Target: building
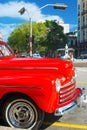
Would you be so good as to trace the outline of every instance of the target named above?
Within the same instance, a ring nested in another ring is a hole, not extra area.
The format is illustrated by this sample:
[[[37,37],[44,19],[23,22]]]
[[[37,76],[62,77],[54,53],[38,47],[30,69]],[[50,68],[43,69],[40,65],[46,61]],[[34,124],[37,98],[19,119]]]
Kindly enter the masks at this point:
[[[63,20],[59,20],[58,23],[58,25],[61,25],[64,29],[64,33],[66,33],[64,34],[69,33],[69,24],[65,24]]]
[[[87,53],[87,0],[78,0],[78,42],[80,50],[80,54],[85,53]]]
[[[79,46],[77,41],[78,31],[76,30],[72,32],[70,32],[66,34],[68,38],[68,43],[67,43],[69,48],[73,48],[74,50],[74,57],[78,57],[79,55]]]

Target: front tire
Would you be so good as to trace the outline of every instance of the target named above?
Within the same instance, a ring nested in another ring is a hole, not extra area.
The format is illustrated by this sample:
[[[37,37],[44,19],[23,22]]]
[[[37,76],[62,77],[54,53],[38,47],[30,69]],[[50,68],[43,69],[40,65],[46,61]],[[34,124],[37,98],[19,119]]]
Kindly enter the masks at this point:
[[[26,129],[31,128],[29,129],[35,130],[39,128],[43,121],[44,117],[44,112],[39,109],[32,101],[26,98],[20,98],[22,97],[16,98],[14,97],[6,101],[5,105],[4,106],[3,114],[4,120],[8,125],[14,128],[21,128]]]

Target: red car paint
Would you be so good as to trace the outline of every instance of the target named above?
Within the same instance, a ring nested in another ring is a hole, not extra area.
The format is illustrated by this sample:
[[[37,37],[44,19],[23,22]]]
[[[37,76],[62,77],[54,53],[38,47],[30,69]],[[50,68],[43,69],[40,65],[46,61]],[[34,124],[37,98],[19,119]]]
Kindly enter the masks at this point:
[[[56,109],[60,108],[64,107],[63,108],[75,101],[76,101],[80,93],[79,88],[76,88],[75,73],[74,67],[72,62],[70,61],[54,58],[31,58],[27,57],[23,58],[15,56],[13,53],[13,52],[7,44],[6,42],[0,41],[0,45],[6,46],[9,51],[10,51],[9,55],[2,54],[4,55],[2,56],[0,56],[0,99],[4,104],[4,100],[3,100],[6,96],[7,98],[9,97],[11,93],[16,96],[17,93],[20,94],[28,96],[29,98],[33,100],[36,105],[43,111],[48,113],[52,113],[56,111]],[[61,86],[59,91],[56,91],[56,79],[59,79]]]

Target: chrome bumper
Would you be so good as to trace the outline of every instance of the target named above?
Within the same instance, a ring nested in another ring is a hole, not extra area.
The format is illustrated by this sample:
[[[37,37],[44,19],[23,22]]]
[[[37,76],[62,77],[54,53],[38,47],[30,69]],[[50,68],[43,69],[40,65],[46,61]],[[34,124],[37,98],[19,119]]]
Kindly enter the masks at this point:
[[[64,114],[66,112],[70,110],[76,106],[77,105],[77,101],[75,101],[63,107],[56,109],[55,113],[54,114],[55,116],[59,116]]]
[[[81,92],[78,97],[77,100],[76,100],[69,104],[63,107],[56,109],[54,113],[55,116],[59,116],[64,114],[66,112],[72,109],[76,106],[82,107],[83,105],[84,107],[86,102],[87,104],[87,95],[85,93],[85,88],[83,88],[82,87]]]
[[[63,107],[56,109],[56,111],[54,113],[55,116],[60,116],[64,114],[66,112],[72,109],[76,106],[80,106],[81,107],[83,103],[83,95],[79,95],[79,97],[77,98],[78,99],[69,104]]]

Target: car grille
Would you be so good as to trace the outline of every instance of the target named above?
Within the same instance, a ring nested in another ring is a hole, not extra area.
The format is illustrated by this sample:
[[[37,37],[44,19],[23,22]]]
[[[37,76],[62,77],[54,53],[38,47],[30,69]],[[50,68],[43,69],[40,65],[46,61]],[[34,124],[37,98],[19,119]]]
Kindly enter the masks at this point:
[[[76,93],[75,90],[75,80],[73,79],[72,81],[68,83],[61,87],[60,92],[60,102],[61,104],[66,102],[69,101],[74,98]]]

